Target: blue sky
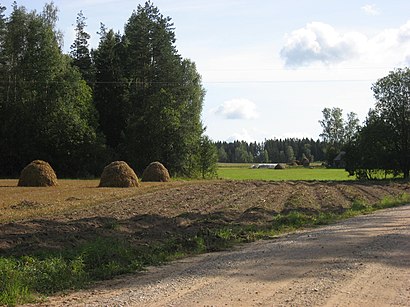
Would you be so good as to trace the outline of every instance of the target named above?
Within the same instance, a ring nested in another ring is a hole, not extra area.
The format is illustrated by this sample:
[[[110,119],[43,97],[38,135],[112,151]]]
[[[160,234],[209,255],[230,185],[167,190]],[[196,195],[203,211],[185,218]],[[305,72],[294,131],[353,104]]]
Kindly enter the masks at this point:
[[[383,1],[337,0],[159,0],[153,2],[160,10],[163,15],[171,17],[176,28],[177,48],[182,56],[195,61],[207,92],[202,117],[208,135],[214,140],[233,140],[260,141],[271,138],[298,137],[318,138],[321,131],[318,121],[322,116],[321,110],[326,107],[341,107],[345,114],[354,111],[363,122],[369,109],[375,105],[370,85],[394,68],[408,66],[410,61],[410,0]],[[83,0],[54,0],[60,11],[58,27],[63,31],[65,39],[64,48],[67,52],[73,40],[76,15],[81,9],[87,18],[87,30],[92,36],[90,43],[93,48],[99,43],[97,33],[101,21],[109,28],[122,32],[124,25],[135,8],[145,1]],[[45,1],[37,0],[19,0],[18,4],[30,9],[41,10]],[[10,9],[12,0],[0,1]]]

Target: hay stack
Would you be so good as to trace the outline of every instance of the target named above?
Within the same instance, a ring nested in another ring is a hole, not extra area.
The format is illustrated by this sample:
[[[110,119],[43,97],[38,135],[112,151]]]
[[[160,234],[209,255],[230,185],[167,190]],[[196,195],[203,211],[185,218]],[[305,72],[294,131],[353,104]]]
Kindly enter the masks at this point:
[[[44,161],[40,160],[34,160],[23,169],[20,175],[19,181],[18,182],[18,186],[33,187],[42,187],[57,186],[57,177],[55,173],[50,164]]]
[[[138,187],[139,185],[137,176],[133,170],[126,162],[122,161],[114,161],[105,167],[101,176],[100,181],[99,187]]]
[[[302,161],[303,166],[305,167],[309,167],[310,166],[310,162],[309,159],[305,158],[303,158]]]
[[[286,167],[284,164],[280,163],[278,163],[275,168],[276,169],[285,169]]]
[[[152,162],[144,171],[142,177],[142,181],[149,182],[149,181],[154,182],[167,182],[170,180],[170,176],[168,171],[161,162]]]

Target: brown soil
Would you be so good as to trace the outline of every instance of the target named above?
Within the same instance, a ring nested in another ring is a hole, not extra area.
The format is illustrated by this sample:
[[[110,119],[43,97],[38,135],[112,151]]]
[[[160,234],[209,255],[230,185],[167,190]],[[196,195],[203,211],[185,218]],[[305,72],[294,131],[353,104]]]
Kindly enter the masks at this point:
[[[175,262],[159,268],[150,268],[145,272],[121,277],[111,281],[102,282],[87,290],[52,298],[40,306],[292,306],[409,306],[410,298],[410,239],[410,206],[379,211],[373,214],[355,218],[333,225],[282,236],[272,240],[260,241],[237,248],[231,251],[207,254]]]
[[[410,183],[298,182],[228,181],[203,181],[158,183],[152,184],[142,183],[140,188],[123,189],[97,188],[98,182],[62,181],[57,188],[17,188],[14,181],[2,181],[0,183],[0,207],[2,214],[0,224],[0,255],[16,255],[29,254],[47,249],[56,250],[73,247],[99,237],[111,237],[126,241],[136,246],[144,245],[178,235],[195,234],[201,229],[235,224],[242,225],[254,224],[262,227],[271,221],[273,215],[297,209],[305,212],[328,211],[343,211],[355,200],[363,200],[372,204],[388,196],[397,196],[410,191]],[[272,305],[273,296],[278,296],[275,305],[321,305],[327,303],[331,305],[343,304],[344,294],[333,290],[340,284],[346,293],[356,291],[359,284],[363,288],[370,289],[371,285],[366,282],[367,277],[372,283],[380,283],[379,291],[387,289],[384,281],[388,278],[393,278],[401,284],[409,275],[409,263],[396,260],[409,252],[409,233],[396,235],[395,231],[407,227],[410,215],[378,220],[365,231],[352,226],[355,233],[342,233],[336,228],[333,236],[327,236],[330,230],[314,230],[305,235],[286,236],[270,253],[264,249],[263,244],[277,244],[276,241],[259,242],[246,248],[247,254],[235,261],[231,253],[218,253],[213,256],[204,256],[158,269],[154,269],[142,275],[131,276],[99,285],[96,289],[51,300],[47,305],[109,306],[172,305],[184,306],[199,305]],[[374,258],[371,248],[360,248],[369,242],[378,251],[377,256],[399,261],[382,271],[383,262],[366,261]],[[409,285],[400,288],[400,302],[390,301],[398,305],[409,300]],[[391,234],[380,234],[388,243],[378,242],[378,228],[383,221]],[[369,275],[359,276],[350,273],[361,268]],[[218,255],[222,255],[224,262],[218,263]],[[383,272],[383,276],[376,276],[374,272]],[[388,297],[395,296],[395,292],[389,292]],[[362,302],[366,302],[367,297],[361,297]],[[337,238],[342,238],[342,242],[336,243]],[[351,300],[349,305],[355,305],[355,301]]]
[[[153,184],[143,183],[140,189],[102,189],[80,186],[85,183],[78,180],[78,184],[68,189],[69,181],[61,182],[60,187],[43,189],[39,188],[27,190],[6,185],[0,187],[0,195],[4,196],[5,203],[0,203],[0,207],[6,217],[0,223],[0,254],[23,254],[48,249],[70,248],[97,237],[112,237],[127,241],[137,246],[176,235],[196,234],[199,229],[218,227],[234,224],[238,225],[257,224],[261,226],[271,221],[273,215],[288,212],[296,209],[306,212],[315,212],[319,210],[340,211],[350,206],[351,202],[357,199],[362,199],[369,203],[374,203],[387,196],[396,196],[410,191],[410,183],[374,183],[370,184],[346,182],[276,182],[250,181],[212,181],[157,183]],[[40,197],[49,192],[47,198]]]

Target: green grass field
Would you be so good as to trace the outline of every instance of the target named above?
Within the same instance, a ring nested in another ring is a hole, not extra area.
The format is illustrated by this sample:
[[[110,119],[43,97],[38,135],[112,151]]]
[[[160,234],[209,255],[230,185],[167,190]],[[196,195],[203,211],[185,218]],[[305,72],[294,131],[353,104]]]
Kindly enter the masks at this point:
[[[333,181],[354,180],[356,177],[349,177],[347,172],[343,169],[329,169],[317,167],[313,168],[293,167],[282,170],[268,169],[251,169],[249,164],[218,164],[218,177],[222,179],[241,180],[258,180],[275,181],[298,180],[304,180]]]

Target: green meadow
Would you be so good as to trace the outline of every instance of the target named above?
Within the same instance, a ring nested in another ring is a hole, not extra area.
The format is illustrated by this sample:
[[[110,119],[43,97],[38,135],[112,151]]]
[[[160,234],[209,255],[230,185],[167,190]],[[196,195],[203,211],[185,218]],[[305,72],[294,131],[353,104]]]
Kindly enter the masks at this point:
[[[222,179],[239,180],[254,180],[277,181],[301,180],[306,181],[316,180],[321,181],[337,181],[354,180],[356,177],[349,177],[347,172],[343,169],[335,169],[320,167],[305,168],[303,167],[288,167],[285,169],[280,170],[274,169],[252,169],[250,164],[235,164],[222,163],[218,165],[218,177]]]

